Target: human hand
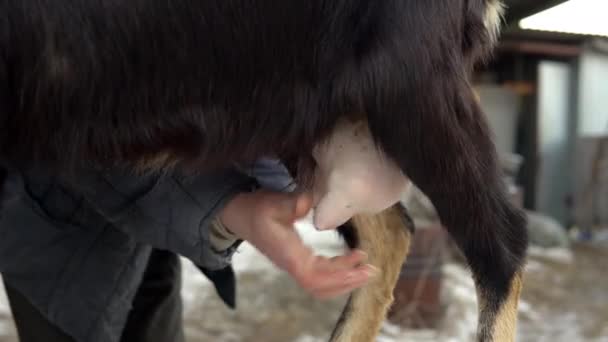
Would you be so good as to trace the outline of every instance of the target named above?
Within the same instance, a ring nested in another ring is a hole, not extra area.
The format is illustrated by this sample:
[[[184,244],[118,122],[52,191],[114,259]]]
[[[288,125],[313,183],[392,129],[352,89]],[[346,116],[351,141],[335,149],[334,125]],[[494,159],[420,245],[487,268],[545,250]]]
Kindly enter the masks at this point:
[[[327,299],[348,293],[365,285],[377,271],[373,266],[364,264],[366,260],[366,254],[360,251],[351,251],[347,254],[329,258],[315,255],[311,249],[303,243],[294,227],[295,221],[305,216],[312,207],[312,198],[306,194],[292,194],[260,190],[256,192],[240,194],[227,204],[220,214],[220,220],[227,228],[240,238],[249,242],[279,268],[290,274],[301,287],[318,299]]]

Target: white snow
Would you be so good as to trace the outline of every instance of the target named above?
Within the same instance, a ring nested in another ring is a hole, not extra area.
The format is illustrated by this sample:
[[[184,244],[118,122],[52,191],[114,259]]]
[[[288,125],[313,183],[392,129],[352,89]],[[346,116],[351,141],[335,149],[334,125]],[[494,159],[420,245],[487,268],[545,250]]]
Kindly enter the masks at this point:
[[[236,311],[229,310],[220,302],[211,285],[188,261],[184,260],[183,288],[185,328],[190,342],[208,341],[227,342],[255,341],[316,342],[325,342],[343,304],[343,298],[329,303],[319,303],[306,296],[288,276],[278,270],[263,256],[245,242],[234,257],[234,266],[238,276],[239,305]],[[437,330],[407,330],[386,321],[376,342],[431,342],[435,341],[456,342],[473,341],[478,315],[474,284],[468,270],[456,263],[447,263],[443,267],[442,301],[446,307],[445,316]],[[522,300],[519,307],[521,323],[517,342],[571,342],[585,341],[608,342],[608,338],[586,339],[575,313],[559,315],[559,320],[547,322],[541,310]],[[344,246],[335,231],[318,232],[308,224],[300,223],[297,228],[305,242],[313,247],[317,253],[330,256],[342,253]],[[540,272],[547,269],[546,263],[570,264],[575,256],[568,250],[531,248],[526,272]],[[16,342],[15,333],[3,287],[0,283],[0,342]],[[530,327],[540,328],[547,333],[540,335],[528,335]],[[284,331],[296,331],[291,335],[281,335]]]
[[[473,340],[476,327],[477,315],[477,307],[474,284],[467,270],[455,264],[448,264],[444,268],[445,285],[442,292],[444,302],[448,303],[447,312],[440,331],[426,330],[406,330],[386,321],[377,342],[394,342],[401,341],[422,342],[439,341],[456,342]],[[344,245],[335,231],[316,231],[308,220],[304,220],[296,226],[304,242],[311,246],[318,253],[328,256],[338,255],[344,251]],[[244,244],[234,259],[234,267],[237,274],[253,271],[264,273],[266,279],[278,276],[280,272],[250,245]],[[293,342],[323,342],[327,340],[327,336],[314,336],[304,333]],[[205,284],[206,290],[211,289],[205,279],[198,284]],[[185,293],[189,292],[186,285]],[[261,306],[265,303],[257,303]],[[195,289],[190,285],[191,290]]]
[[[573,262],[574,255],[571,250],[563,248],[544,248],[535,246],[531,246],[528,250],[528,255],[533,258],[552,261],[565,264],[569,264]]]
[[[10,309],[8,304],[8,300],[6,297],[4,287],[0,278],[0,342],[15,341],[15,334],[16,334],[13,322],[10,318],[11,316]]]

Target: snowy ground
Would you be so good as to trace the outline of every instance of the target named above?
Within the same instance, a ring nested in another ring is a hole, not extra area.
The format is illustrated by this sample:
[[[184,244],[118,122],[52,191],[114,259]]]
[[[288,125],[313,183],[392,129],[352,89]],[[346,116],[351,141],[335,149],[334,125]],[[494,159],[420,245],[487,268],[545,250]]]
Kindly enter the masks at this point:
[[[212,341],[217,342],[257,341],[272,342],[320,342],[326,340],[344,304],[345,297],[326,302],[315,301],[301,291],[289,277],[275,270],[269,262],[248,245],[244,245],[235,258],[235,268],[238,274],[238,307],[236,311],[228,310],[217,297],[210,284],[189,262],[184,261],[184,288],[183,292],[187,337],[190,342]],[[575,342],[579,341],[608,342],[608,277],[603,274],[604,265],[608,252],[605,247],[577,246],[572,253],[561,250],[545,250],[533,249],[526,273],[526,285],[521,306],[518,341],[527,342]],[[472,341],[477,317],[475,292],[469,273],[455,262],[443,266],[444,279],[443,300],[446,306],[446,314],[437,331],[407,331],[390,324],[385,325],[377,342],[409,341],[414,342],[446,341],[451,342]],[[333,255],[341,252],[342,246],[333,231],[320,233],[307,228],[300,228],[304,239],[320,253]],[[0,287],[0,342],[12,342],[16,341],[5,296]]]
[[[0,342],[9,342],[16,341],[14,328],[11,319],[10,311],[5,294],[3,285],[0,281]]]
[[[185,315],[187,322],[187,333],[190,341],[216,341],[220,342],[253,341],[278,342],[292,341],[297,342],[322,342],[326,341],[347,298],[342,298],[326,302],[319,302],[304,294],[286,275],[276,271],[268,261],[247,244],[235,258],[235,269],[238,274],[238,308],[235,313],[225,308],[210,288],[208,281],[194,271],[184,278]],[[443,270],[451,286],[444,288],[444,301],[450,304],[446,318],[440,331],[406,331],[389,323],[385,324],[378,342],[408,341],[417,342],[444,341],[449,342],[472,341],[477,317],[473,285],[470,276],[460,266],[448,265]],[[342,244],[334,232],[317,232],[305,226],[299,226],[299,230],[305,241],[315,248],[316,252],[330,256],[342,252]],[[209,318],[208,312],[215,313]]]
[[[543,250],[533,249],[527,268],[523,294],[524,305],[521,312],[519,333],[523,342],[585,341],[596,342],[608,342],[608,275],[606,275],[606,260],[608,260],[608,245],[575,244],[571,253],[563,250]]]

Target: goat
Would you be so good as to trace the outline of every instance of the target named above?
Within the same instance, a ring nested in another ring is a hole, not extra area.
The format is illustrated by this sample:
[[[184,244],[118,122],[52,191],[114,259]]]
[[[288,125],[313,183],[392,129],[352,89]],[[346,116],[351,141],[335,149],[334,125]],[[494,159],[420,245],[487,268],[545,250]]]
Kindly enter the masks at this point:
[[[314,147],[326,140],[340,118],[367,123],[376,144],[433,202],[442,222],[465,255],[475,279],[479,301],[478,341],[513,341],[517,306],[527,242],[524,215],[506,199],[491,134],[468,81],[475,65],[489,57],[498,33],[501,8],[500,0],[301,0],[281,1],[259,0],[141,0],[125,1],[103,0],[4,0],[0,2],[0,158],[5,166],[28,168],[43,165],[59,173],[92,164],[99,167],[124,166],[139,170],[179,168],[202,171],[272,155],[288,162],[300,184],[309,184],[315,167],[311,154]],[[389,294],[407,249],[409,232],[404,227],[401,210],[393,208],[378,215],[356,216],[342,230],[353,244],[369,252],[371,261],[384,270],[380,280],[354,293],[332,337],[333,341],[372,341],[391,298]]]

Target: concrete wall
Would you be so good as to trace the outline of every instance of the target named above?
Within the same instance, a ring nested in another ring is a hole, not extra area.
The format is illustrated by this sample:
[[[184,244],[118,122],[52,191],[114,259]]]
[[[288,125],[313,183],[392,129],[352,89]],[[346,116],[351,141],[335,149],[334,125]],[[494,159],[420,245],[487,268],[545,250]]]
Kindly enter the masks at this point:
[[[538,134],[540,161],[537,176],[537,187],[536,206],[537,210],[554,218],[563,223],[568,219],[568,209],[566,205],[567,196],[571,193],[571,163],[570,159],[571,151],[570,146],[572,138],[569,126],[571,116],[575,114],[572,109],[572,65],[568,63],[544,61],[539,64],[538,71]]]
[[[605,135],[608,131],[608,54],[593,51],[589,49],[583,55],[580,60],[579,97],[579,136],[592,136]]]
[[[487,84],[480,84],[475,87],[476,91],[480,98],[480,104],[487,117],[495,138],[496,146],[499,153],[512,153],[515,148],[516,125],[520,107],[520,99],[518,95],[509,89],[497,85]]]

